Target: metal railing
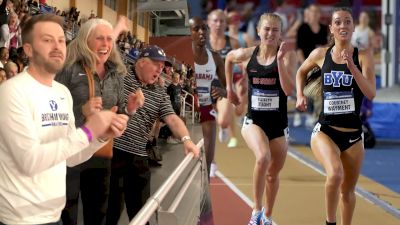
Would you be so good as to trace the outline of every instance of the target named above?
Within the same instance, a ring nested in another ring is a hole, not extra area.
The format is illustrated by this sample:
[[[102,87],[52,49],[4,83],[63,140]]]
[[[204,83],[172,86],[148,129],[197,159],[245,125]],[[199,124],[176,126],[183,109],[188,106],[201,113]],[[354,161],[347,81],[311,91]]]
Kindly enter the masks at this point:
[[[182,106],[181,112],[183,116],[186,116],[186,106],[189,106],[191,110],[191,116],[192,124],[194,124],[195,118],[195,106],[194,108],[195,101],[194,96],[188,92],[184,90],[182,90],[183,94],[183,96],[181,96],[181,108]],[[186,102],[186,99],[188,96],[192,99],[191,104],[188,102]]]
[[[136,215],[130,222],[129,225],[145,225],[150,219],[153,214],[161,207],[160,204],[171,190],[176,183],[178,179],[183,173],[187,168],[194,157],[194,153],[188,153],[182,161],[167,179],[155,193],[148,199],[146,203]],[[186,179],[179,192],[175,198],[173,202],[168,209],[168,213],[174,211],[182,198],[185,192],[188,188],[190,183],[194,179],[195,175],[194,174],[200,170],[202,162],[199,159],[194,168],[187,179]],[[200,149],[204,146],[204,140],[202,139],[195,145]]]

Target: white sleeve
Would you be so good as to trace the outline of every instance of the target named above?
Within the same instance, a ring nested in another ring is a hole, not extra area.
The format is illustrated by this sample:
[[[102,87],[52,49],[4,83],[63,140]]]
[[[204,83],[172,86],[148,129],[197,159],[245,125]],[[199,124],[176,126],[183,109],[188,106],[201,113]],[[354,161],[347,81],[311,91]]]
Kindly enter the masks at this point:
[[[10,33],[8,28],[8,24],[4,24],[0,27],[0,31],[1,39],[5,42],[3,43],[7,43],[7,42],[10,38]]]
[[[97,150],[104,146],[107,142],[103,143],[100,142],[96,140],[94,140],[88,147],[76,154],[72,156],[67,159],[67,165],[68,167],[72,167],[84,162],[90,159]],[[77,132],[84,132],[80,130],[82,129],[78,129]]]
[[[68,112],[69,116],[68,123],[68,127],[63,128],[45,136],[39,134],[43,128],[37,116],[33,106],[40,96],[28,90],[20,90],[25,86],[19,87],[11,80],[9,81],[14,85],[8,85],[7,82],[0,86],[0,139],[1,145],[0,154],[8,158],[16,167],[20,172],[28,176],[33,176],[65,161],[72,156],[80,152],[84,149],[89,146],[88,138],[82,130],[75,128],[74,118],[72,108],[72,97],[68,91],[66,95],[68,102]],[[90,147],[86,152],[93,154],[94,150],[89,151]],[[97,147],[93,142],[93,148]]]

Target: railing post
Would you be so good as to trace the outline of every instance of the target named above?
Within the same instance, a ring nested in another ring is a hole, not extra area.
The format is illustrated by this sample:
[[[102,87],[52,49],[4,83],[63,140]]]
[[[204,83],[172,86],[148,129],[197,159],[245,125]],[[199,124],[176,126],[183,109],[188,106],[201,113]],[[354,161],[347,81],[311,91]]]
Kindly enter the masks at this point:
[[[145,204],[128,225],[143,225],[147,223],[153,214],[160,206],[160,204],[164,199],[171,189],[175,184],[178,179],[185,170],[194,156],[193,153],[189,153],[182,161],[161,186],[147,201]],[[204,143],[204,139],[201,139],[196,145],[199,149],[203,147]]]

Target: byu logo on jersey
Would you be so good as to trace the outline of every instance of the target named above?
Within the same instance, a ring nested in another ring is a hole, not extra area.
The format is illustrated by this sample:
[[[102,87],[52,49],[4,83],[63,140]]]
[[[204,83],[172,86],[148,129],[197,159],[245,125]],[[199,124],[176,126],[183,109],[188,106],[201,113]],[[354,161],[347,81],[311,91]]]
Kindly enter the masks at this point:
[[[49,105],[52,111],[56,111],[58,109],[58,105],[57,104],[54,100],[50,100],[49,103]]]
[[[331,73],[324,73],[324,85],[333,85],[333,87],[340,87],[341,85],[346,86],[351,86],[352,84],[353,76],[350,74],[345,74],[344,71],[331,71]]]

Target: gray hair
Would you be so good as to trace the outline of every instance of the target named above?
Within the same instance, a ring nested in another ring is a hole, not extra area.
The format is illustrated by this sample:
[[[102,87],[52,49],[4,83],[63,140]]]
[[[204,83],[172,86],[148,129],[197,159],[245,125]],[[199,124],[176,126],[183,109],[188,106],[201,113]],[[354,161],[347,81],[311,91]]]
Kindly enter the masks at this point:
[[[113,26],[107,21],[103,19],[98,18],[94,18],[89,20],[82,25],[75,39],[71,41],[67,47],[67,53],[65,67],[70,67],[77,62],[80,62],[89,67],[93,71],[95,71],[97,58],[96,53],[91,50],[88,45],[88,39],[90,35],[98,25],[105,25],[113,29]],[[119,74],[127,74],[127,69],[114,42],[108,60],[112,62],[116,65],[116,69]]]

